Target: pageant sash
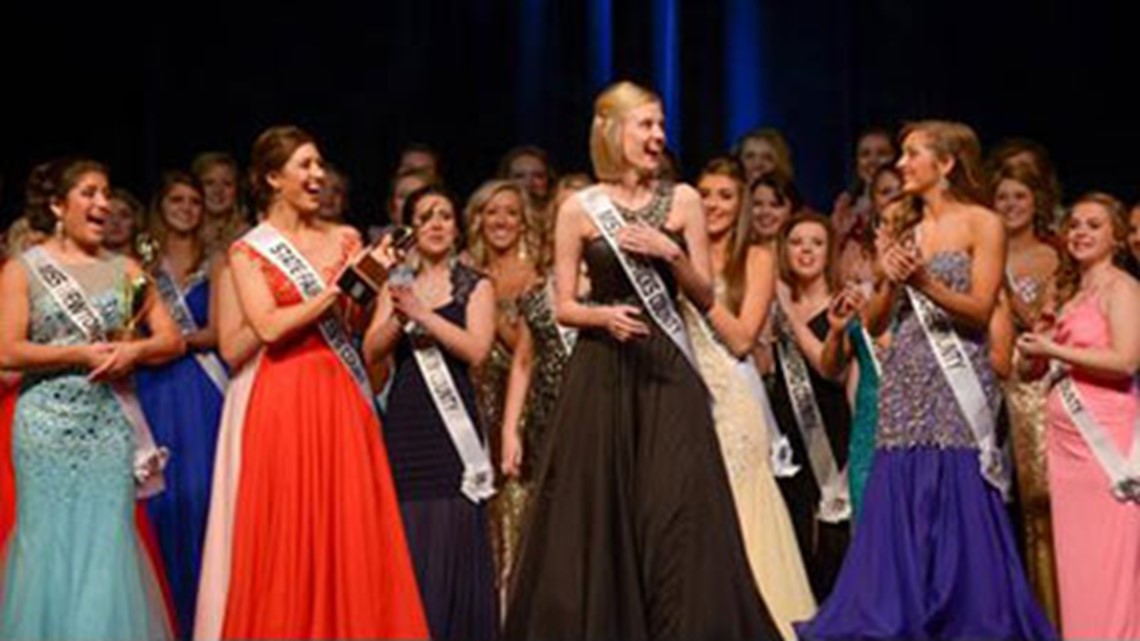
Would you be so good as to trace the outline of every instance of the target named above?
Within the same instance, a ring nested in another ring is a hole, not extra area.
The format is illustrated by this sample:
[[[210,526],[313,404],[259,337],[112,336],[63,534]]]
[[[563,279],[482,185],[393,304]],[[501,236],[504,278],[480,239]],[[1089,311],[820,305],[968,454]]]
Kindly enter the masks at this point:
[[[877,376],[881,381],[882,375],[882,368],[876,350],[876,345],[863,323],[859,321],[858,327],[861,337],[864,342],[871,359],[872,364]]]
[[[700,332],[708,344],[721,351],[724,357],[732,361],[734,374],[743,380],[760,409],[769,438],[769,463],[774,477],[789,478],[795,475],[801,468],[793,462],[793,452],[787,437],[780,430],[765,386],[751,354],[742,359],[738,359],[729,352],[718,339],[715,331],[706,317],[700,314],[693,305],[687,303],[689,315],[693,320],[690,324]]]
[[[794,417],[805,444],[811,469],[821,493],[818,515],[819,520],[828,523],[839,523],[849,519],[852,513],[846,469],[839,470],[811,382],[807,363],[789,335],[790,331],[783,327],[778,333],[776,344],[783,375]]]
[[[563,348],[567,356],[571,355],[577,339],[577,330],[563,325],[554,320],[554,324],[557,331]],[[551,310],[552,319],[554,319],[554,313],[556,302],[556,298],[553,279],[548,277],[545,287],[545,294]]]
[[[994,412],[987,400],[976,372],[963,347],[960,338],[949,322],[949,318],[925,295],[908,286],[906,291],[912,306],[940,367],[973,434],[978,447],[981,473],[988,482],[1000,491],[1004,499],[1009,500],[1011,487],[1008,462],[1005,454],[997,444]]]
[[[155,280],[158,293],[179,326],[184,337],[200,330],[195,321],[181,290],[164,264],[160,269],[156,270]],[[212,352],[195,352],[193,355],[199,366],[223,396],[230,381],[225,368],[216,354]],[[191,278],[187,291],[202,280],[204,276],[199,273]]]
[[[106,340],[106,331],[103,321],[83,290],[71,275],[54,261],[50,255],[40,247],[34,247],[25,253],[25,260],[33,273],[73,324],[81,330],[87,340],[93,343]],[[109,382],[108,386],[133,431],[135,446],[133,462],[133,471],[137,484],[137,494],[141,499],[160,493],[164,488],[162,471],[169,457],[169,451],[164,447],[156,446],[152,433],[133,389],[126,379]]]
[[[442,353],[435,344],[422,347],[417,346],[413,351],[416,363],[425,382],[433,402],[447,430],[464,469],[460,488],[461,493],[474,503],[479,503],[495,495],[493,466],[472,419],[455,384]]]
[[[753,357],[750,355],[736,363],[735,368],[737,375],[744,379],[750,391],[760,408],[766,424],[769,435],[769,462],[774,478],[790,478],[799,472],[800,468],[793,460],[793,451],[787,436],[782,432],[771,405],[770,398]]]
[[[1062,372],[1057,384],[1063,406],[1109,479],[1111,493],[1119,502],[1131,502],[1140,504],[1140,414],[1134,422],[1131,450],[1127,458],[1117,449],[1111,438],[1087,408],[1071,375]]]
[[[616,236],[618,230],[626,226],[625,221],[601,186],[594,186],[578,192],[577,196],[596,227],[618,260],[646,310],[691,364],[695,371],[700,371],[683,321],[660,275],[651,263],[645,260],[633,258],[621,249]]]
[[[244,240],[262,256],[284,274],[306,300],[318,296],[327,286],[317,271],[287,239],[268,223],[263,223],[247,233]],[[331,314],[326,314],[318,321],[317,326],[324,339],[354,380],[367,406],[375,412],[375,404],[365,367],[346,331],[337,318]]]

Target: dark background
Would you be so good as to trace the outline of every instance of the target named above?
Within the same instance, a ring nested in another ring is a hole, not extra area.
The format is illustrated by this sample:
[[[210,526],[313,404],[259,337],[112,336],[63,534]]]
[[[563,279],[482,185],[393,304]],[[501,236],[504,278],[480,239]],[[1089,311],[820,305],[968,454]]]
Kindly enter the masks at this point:
[[[793,145],[798,179],[814,206],[826,209],[847,180],[854,137],[862,126],[942,116],[972,123],[986,145],[1008,136],[1030,136],[1051,148],[1069,196],[1095,187],[1132,201],[1140,197],[1135,87],[1139,59],[1129,3],[1092,1],[1015,3],[990,1],[844,0],[471,0],[241,5],[209,1],[122,6],[94,3],[78,6],[20,0],[0,7],[0,50],[5,88],[0,103],[0,170],[5,180],[0,223],[18,212],[25,177],[32,164],[69,151],[90,154],[112,165],[112,180],[145,197],[163,169],[185,166],[198,150],[221,148],[244,160],[257,133],[271,124],[296,123],[316,133],[328,158],[345,168],[353,180],[352,209],[362,219],[379,209],[399,148],[411,141],[425,141],[443,150],[447,180],[463,195],[494,171],[500,153],[525,141],[547,147],[560,170],[588,169],[587,132],[593,97],[606,73],[596,63],[599,44],[591,29],[598,7],[612,2],[612,76],[660,87],[658,63],[665,48],[677,57],[677,101],[667,115],[680,131],[679,147],[688,176],[747,127],[742,118],[782,128]],[[656,25],[667,10],[676,18],[675,39],[665,41]]]

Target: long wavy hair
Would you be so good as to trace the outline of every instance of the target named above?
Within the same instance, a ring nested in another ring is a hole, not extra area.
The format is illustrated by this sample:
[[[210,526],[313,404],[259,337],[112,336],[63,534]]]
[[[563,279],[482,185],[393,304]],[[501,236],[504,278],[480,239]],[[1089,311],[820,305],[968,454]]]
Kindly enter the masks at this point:
[[[738,210],[735,222],[728,232],[728,254],[722,276],[726,286],[725,305],[734,313],[739,313],[744,297],[746,282],[746,268],[748,251],[753,244],[752,215],[751,200],[743,168],[737,159],[730,156],[719,156],[709,161],[702,170],[698,178],[697,183],[707,176],[722,176],[731,179],[736,186],[738,197]]]
[[[956,202],[988,206],[990,200],[981,162],[981,147],[975,132],[967,125],[958,122],[935,120],[926,120],[906,124],[900,134],[900,148],[907,137],[915,133],[922,133],[927,135],[931,149],[939,160],[953,160],[953,165],[947,177],[947,196]],[[898,237],[919,223],[924,213],[924,205],[920,197],[905,198],[898,206],[889,208],[884,214],[884,225],[893,236]]]
[[[1072,224],[1073,213],[1076,207],[1083,204],[1095,204],[1100,206],[1108,213],[1113,229],[1113,237],[1117,244],[1113,259],[1114,264],[1121,267],[1128,252],[1127,243],[1130,228],[1127,209],[1120,200],[1104,192],[1090,192],[1077,199],[1069,209],[1067,209],[1061,223],[1061,235],[1067,245],[1067,236]],[[1058,308],[1075,295],[1079,285],[1081,274],[1079,265],[1066,249],[1062,254],[1056,275],[1057,297]]]

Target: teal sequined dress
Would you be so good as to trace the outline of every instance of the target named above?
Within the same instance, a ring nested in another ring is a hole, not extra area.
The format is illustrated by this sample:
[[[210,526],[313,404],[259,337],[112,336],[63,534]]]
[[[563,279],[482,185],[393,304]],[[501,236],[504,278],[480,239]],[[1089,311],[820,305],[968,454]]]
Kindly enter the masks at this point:
[[[87,382],[86,372],[74,369],[27,373],[24,377],[13,423],[13,451],[17,491],[17,524],[5,551],[0,608],[0,640],[129,639],[169,639],[171,635],[158,584],[135,527],[135,488],[132,466],[134,447],[133,431],[107,385]],[[81,284],[108,327],[120,326],[125,261],[120,258],[81,266],[66,266],[67,271]],[[72,345],[85,343],[84,337],[33,275],[29,274],[29,338],[37,344]]]

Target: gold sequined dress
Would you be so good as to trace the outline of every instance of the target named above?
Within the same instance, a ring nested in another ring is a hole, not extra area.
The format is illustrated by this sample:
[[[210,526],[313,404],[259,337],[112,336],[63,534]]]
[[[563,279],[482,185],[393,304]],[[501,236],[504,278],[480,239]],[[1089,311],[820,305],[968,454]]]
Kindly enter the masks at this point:
[[[1018,380],[1016,361],[1013,376],[1003,384],[1010,428],[1020,507],[1025,555],[1025,569],[1035,596],[1054,626],[1060,626],[1050,500],[1046,462],[1045,415],[1046,382],[1042,380],[1030,382]],[[1037,298],[1040,286],[1031,276],[1020,276],[1013,281],[1016,295],[1031,302]]]

